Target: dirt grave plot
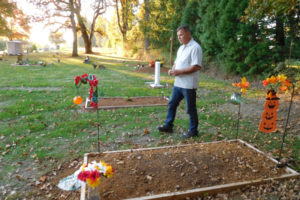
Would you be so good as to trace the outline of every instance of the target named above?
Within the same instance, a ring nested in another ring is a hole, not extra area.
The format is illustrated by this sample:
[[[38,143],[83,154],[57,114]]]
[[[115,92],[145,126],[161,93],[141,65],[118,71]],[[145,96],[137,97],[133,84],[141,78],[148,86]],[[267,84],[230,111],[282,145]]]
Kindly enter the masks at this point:
[[[168,104],[168,98],[164,97],[152,97],[148,96],[150,97],[127,97],[121,98],[123,97],[107,98],[99,98],[98,101],[98,108],[101,109],[109,109],[126,108],[133,107],[152,106],[167,106]],[[85,104],[84,108],[88,110],[92,110],[95,108],[90,107],[88,104],[89,100],[87,99],[85,103]]]
[[[146,73],[154,73],[155,71],[155,67],[150,68],[152,67],[142,67],[137,69],[136,68],[135,72]],[[169,72],[167,71],[171,69],[166,67],[161,67],[160,70],[160,72]]]
[[[64,88],[54,87],[26,87],[20,86],[22,87],[6,87],[0,88],[0,90],[15,90],[30,91],[30,92],[35,91],[60,91]]]
[[[265,154],[255,149],[251,146],[239,140],[237,141],[227,141],[167,147],[107,152],[96,154],[94,153],[86,154],[85,159],[88,162],[95,161],[104,161],[112,165],[115,170],[113,178],[102,178],[101,183],[98,188],[101,198],[106,200],[119,199],[180,199],[187,197],[198,196],[202,194],[211,194],[200,188],[214,188],[218,192],[222,191],[222,185],[233,187],[238,183],[242,186],[248,185],[252,183],[262,183],[267,180],[299,176],[299,174],[288,168],[278,168],[275,161],[265,156]],[[81,193],[81,200],[87,199],[87,190],[82,186]]]
[[[23,67],[36,66],[42,66],[39,64],[20,64],[22,65],[18,64],[14,63],[15,64],[11,64],[11,66],[19,67]]]

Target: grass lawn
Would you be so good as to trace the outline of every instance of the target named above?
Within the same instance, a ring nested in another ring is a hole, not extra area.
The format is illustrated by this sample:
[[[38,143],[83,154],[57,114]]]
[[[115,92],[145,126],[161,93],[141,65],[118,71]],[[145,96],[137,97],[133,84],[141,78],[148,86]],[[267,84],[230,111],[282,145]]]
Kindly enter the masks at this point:
[[[88,152],[97,151],[97,120],[95,112],[84,112],[77,106],[73,104],[73,97],[79,94],[84,97],[88,96],[89,85],[83,85],[76,91],[73,77],[87,73],[95,74],[99,81],[99,95],[108,97],[160,96],[163,91],[165,96],[170,96],[172,88],[152,89],[147,86],[146,82],[155,80],[153,74],[147,73],[136,73],[134,68],[139,61],[116,59],[111,57],[98,55],[91,55],[92,61],[105,65],[106,70],[96,69],[90,64],[83,64],[84,57],[73,58],[65,54],[60,55],[61,63],[56,63],[57,57],[54,53],[38,53],[26,56],[32,61],[42,60],[47,62],[47,66],[11,66],[16,60],[15,56],[6,56],[4,61],[0,61],[0,127],[0,162],[1,160],[0,171],[1,186],[17,191],[27,186],[31,187],[30,183],[37,181],[43,174],[57,168],[61,163],[77,158]],[[228,104],[232,93],[235,89],[229,81],[218,80],[205,75],[201,74],[197,103],[198,108],[200,137],[184,141],[180,139],[179,135],[188,129],[188,117],[186,113],[184,102],[180,105],[175,123],[175,133],[170,135],[161,134],[157,131],[156,127],[164,122],[166,115],[167,107],[146,107],[99,111],[100,119],[101,151],[155,146],[172,145],[180,143],[203,142],[235,138],[236,130],[236,115],[238,108],[233,112],[220,111],[220,106]],[[257,131],[258,124],[247,118],[243,118],[240,123],[239,137],[276,157],[281,144],[282,133],[263,134]],[[294,160],[293,168],[299,171],[299,137],[286,136],[286,143],[283,155]],[[246,96],[245,102],[264,97],[265,91],[250,89]],[[161,73],[161,83],[171,85],[174,80],[165,73]],[[143,133],[147,126],[149,134]],[[279,123],[283,124],[284,120]]]

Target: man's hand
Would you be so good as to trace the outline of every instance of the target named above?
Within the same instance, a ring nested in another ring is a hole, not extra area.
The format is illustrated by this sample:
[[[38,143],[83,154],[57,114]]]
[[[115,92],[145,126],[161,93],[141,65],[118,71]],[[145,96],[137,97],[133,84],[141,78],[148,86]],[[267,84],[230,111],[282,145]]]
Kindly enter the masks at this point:
[[[201,67],[197,65],[193,65],[195,66],[191,66],[185,69],[178,69],[176,70],[173,68],[168,71],[168,74],[171,76],[176,76],[185,74],[189,74],[194,72],[200,70]]]
[[[175,76],[180,75],[180,70],[179,70],[172,69],[168,71],[168,74],[171,76]]]

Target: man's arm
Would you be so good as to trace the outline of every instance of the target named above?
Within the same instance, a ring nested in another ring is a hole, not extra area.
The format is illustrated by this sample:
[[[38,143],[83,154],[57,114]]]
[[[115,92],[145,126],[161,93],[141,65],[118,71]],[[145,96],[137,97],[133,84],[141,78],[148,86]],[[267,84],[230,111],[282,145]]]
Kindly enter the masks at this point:
[[[194,66],[191,66],[187,68],[183,69],[179,69],[175,70],[174,67],[170,70],[168,72],[169,75],[177,76],[179,75],[188,74],[192,73],[201,69],[201,66],[197,65],[192,65]]]

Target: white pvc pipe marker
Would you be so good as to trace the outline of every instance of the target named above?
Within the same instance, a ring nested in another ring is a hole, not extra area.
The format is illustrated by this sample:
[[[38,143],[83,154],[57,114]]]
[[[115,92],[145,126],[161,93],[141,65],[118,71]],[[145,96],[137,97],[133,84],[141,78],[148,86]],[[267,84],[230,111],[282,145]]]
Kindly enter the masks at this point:
[[[155,63],[155,80],[154,85],[160,85],[160,63],[161,62],[157,61]]]

